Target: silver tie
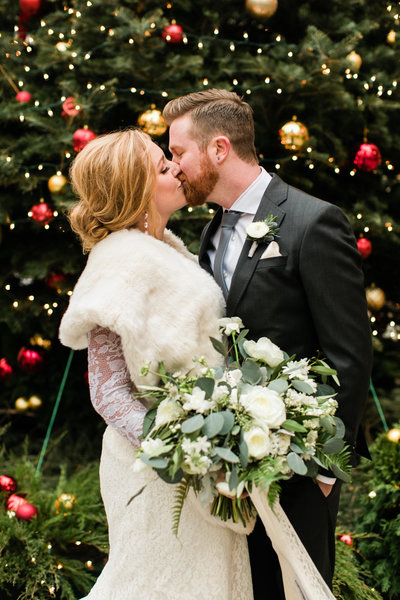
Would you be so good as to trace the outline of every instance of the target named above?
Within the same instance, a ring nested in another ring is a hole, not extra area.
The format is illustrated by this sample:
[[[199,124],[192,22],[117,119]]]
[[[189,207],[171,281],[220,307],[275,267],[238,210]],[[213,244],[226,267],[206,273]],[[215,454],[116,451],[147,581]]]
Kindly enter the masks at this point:
[[[224,270],[223,266],[224,258],[232,232],[238,220],[242,213],[235,211],[224,211],[221,222],[221,234],[214,261],[214,278],[221,288],[226,299],[228,294],[228,290],[223,272]]]

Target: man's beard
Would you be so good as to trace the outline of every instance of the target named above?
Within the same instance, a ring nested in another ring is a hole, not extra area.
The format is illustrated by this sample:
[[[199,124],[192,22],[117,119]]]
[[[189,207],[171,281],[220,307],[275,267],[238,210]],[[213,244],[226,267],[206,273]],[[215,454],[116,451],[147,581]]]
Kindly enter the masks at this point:
[[[183,180],[184,184],[184,194],[189,205],[193,207],[203,205],[210,195],[219,179],[219,174],[216,168],[212,164],[211,160],[206,153],[202,153],[200,160],[200,174],[198,178],[190,182],[186,179]]]

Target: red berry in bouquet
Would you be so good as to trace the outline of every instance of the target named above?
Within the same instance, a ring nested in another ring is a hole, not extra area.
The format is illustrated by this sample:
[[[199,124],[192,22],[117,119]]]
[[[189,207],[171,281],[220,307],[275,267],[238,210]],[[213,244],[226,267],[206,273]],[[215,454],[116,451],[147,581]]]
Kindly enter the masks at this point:
[[[184,32],[181,26],[176,24],[170,24],[163,29],[162,36],[166,43],[172,45],[176,45],[181,44],[183,40]]]
[[[40,202],[40,203],[33,205],[30,211],[29,210],[28,216],[32,218],[37,224],[42,225],[46,225],[52,221],[54,217],[53,210],[47,202]]]
[[[38,511],[36,507],[32,504],[25,501],[22,505],[21,503],[16,510],[16,518],[20,520],[29,521],[34,517],[38,515]]]
[[[35,374],[42,368],[43,364],[43,357],[40,353],[35,350],[29,349],[25,347],[22,347],[18,354],[17,360],[20,367],[26,372],[30,374]]]
[[[18,102],[22,103],[26,103],[31,101],[32,100],[32,96],[29,92],[25,91],[19,91],[16,95],[15,97]]]
[[[26,499],[22,496],[17,494],[11,494],[7,500],[6,505],[7,510],[16,511],[21,505],[27,503]]]
[[[3,359],[0,359],[0,382],[5,382],[9,380],[12,375],[13,370],[5,358],[1,358]]]
[[[73,135],[73,141],[74,151],[78,152],[82,150],[89,142],[98,136],[91,130],[87,128],[83,128],[75,131]]]
[[[354,163],[359,170],[367,172],[374,170],[381,162],[381,154],[378,148],[375,144],[368,143],[364,143],[360,145],[355,157]]]
[[[372,250],[372,243],[366,238],[362,237],[357,240],[357,246],[360,253],[363,259],[365,259],[371,254]]]
[[[16,480],[12,477],[7,475],[0,475],[0,491],[13,492],[16,490],[16,486],[17,486]]]

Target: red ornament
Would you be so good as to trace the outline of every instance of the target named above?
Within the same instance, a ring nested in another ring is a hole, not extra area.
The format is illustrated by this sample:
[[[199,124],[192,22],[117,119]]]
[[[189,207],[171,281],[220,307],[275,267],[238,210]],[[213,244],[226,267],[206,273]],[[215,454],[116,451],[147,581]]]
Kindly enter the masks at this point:
[[[83,380],[87,387],[88,386],[89,388],[89,374],[88,370],[86,370],[83,375]]]
[[[350,546],[352,545],[353,541],[352,537],[348,534],[344,534],[340,537],[340,541],[344,542],[345,543]]]
[[[163,29],[162,36],[166,43],[173,45],[177,45],[182,43],[184,34],[182,27],[176,24],[172,24],[167,26]]]
[[[7,510],[16,511],[19,507],[27,502],[25,498],[23,496],[15,494],[11,494],[7,500],[6,505]]]
[[[12,375],[12,370],[13,372],[11,365],[9,365],[6,359],[2,358],[1,360],[0,358],[0,382],[5,382],[9,380]]]
[[[32,100],[32,96],[29,92],[25,91],[19,91],[16,95],[15,97],[18,102],[24,103],[29,102]]]
[[[372,246],[371,242],[367,239],[363,237],[362,237],[357,240],[357,246],[360,253],[363,259],[365,259],[371,254],[372,250]]]
[[[73,136],[74,150],[77,152],[81,151],[87,144],[89,142],[97,137],[95,133],[89,129],[82,128],[84,129],[79,129],[74,132]]]
[[[28,215],[37,223],[41,225],[46,225],[54,219],[53,211],[49,204],[45,202],[40,202],[40,203],[33,205]]]
[[[16,518],[20,520],[29,521],[34,517],[38,515],[38,511],[36,507],[32,504],[27,502],[24,503],[19,505],[17,509],[16,510]]]
[[[362,171],[368,172],[374,170],[381,162],[381,156],[380,152],[378,148],[375,144],[365,143],[360,145],[354,160],[354,164]]]
[[[45,280],[46,286],[60,293],[62,292],[67,278],[65,274],[61,271],[55,271],[50,273],[49,273]]]
[[[76,105],[74,97],[69,97],[63,102],[62,106],[63,110],[61,114],[65,118],[69,116],[74,116],[78,114],[80,110],[76,108]]]
[[[1,491],[14,492],[16,489],[16,485],[17,487],[16,481],[13,477],[6,475],[0,475],[0,489]]]
[[[42,368],[43,364],[43,356],[37,351],[22,347],[18,354],[17,360],[20,367],[26,372],[30,374],[35,374]]]
[[[34,15],[38,13],[41,7],[42,0],[19,0],[20,8],[18,28],[18,37],[23,40],[27,37],[28,30],[26,26],[28,22]]]

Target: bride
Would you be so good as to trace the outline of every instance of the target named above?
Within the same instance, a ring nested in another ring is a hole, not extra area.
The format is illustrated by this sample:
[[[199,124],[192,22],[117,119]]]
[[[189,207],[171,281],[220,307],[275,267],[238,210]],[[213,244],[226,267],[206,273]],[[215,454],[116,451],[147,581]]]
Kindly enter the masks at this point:
[[[164,483],[153,471],[135,472],[135,458],[147,405],[135,398],[135,385],[157,383],[154,379],[141,377],[141,368],[149,361],[154,368],[163,360],[169,371],[192,368],[194,356],[204,355],[210,365],[219,361],[208,337],[218,335],[217,321],[223,311],[222,293],[212,277],[200,267],[180,239],[165,228],[171,214],[186,204],[181,184],[172,174],[173,164],[166,159],[161,149],[142,131],[131,129],[101,136],[89,143],[76,157],[71,168],[71,180],[79,200],[70,213],[71,227],[79,235],[84,252],[90,252],[86,267],[80,277],[60,326],[60,341],[73,349],[88,348],[89,377],[91,401],[108,425],[104,433],[100,470],[101,491],[108,520],[110,549],[108,562],[85,600],[252,600],[253,596],[246,535],[254,524],[247,528],[210,516],[210,507],[204,507],[192,492],[184,504],[178,538],[172,533],[172,514],[175,486]]]

